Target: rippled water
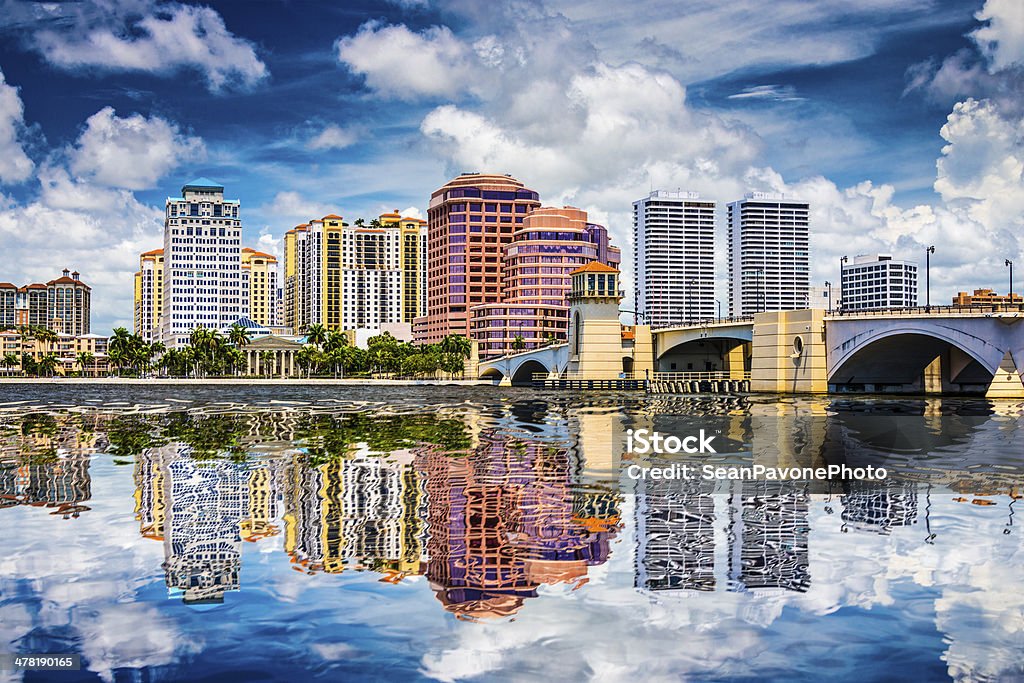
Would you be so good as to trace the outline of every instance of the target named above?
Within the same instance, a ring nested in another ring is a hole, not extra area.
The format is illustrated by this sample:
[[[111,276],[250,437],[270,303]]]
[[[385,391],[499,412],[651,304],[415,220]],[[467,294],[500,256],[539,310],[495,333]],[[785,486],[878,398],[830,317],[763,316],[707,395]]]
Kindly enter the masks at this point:
[[[979,401],[585,394],[461,387],[98,387],[66,389],[22,385],[2,387],[0,418],[0,652],[80,653],[82,672],[48,675],[53,680],[525,680],[544,677],[553,680],[1019,680],[1024,678],[1024,547],[1021,532],[1024,405]],[[682,463],[809,465],[883,463],[893,474],[885,483],[637,480],[628,467]],[[628,428],[690,434],[703,427],[727,446],[712,456],[624,455]],[[0,681],[22,675],[0,671]]]

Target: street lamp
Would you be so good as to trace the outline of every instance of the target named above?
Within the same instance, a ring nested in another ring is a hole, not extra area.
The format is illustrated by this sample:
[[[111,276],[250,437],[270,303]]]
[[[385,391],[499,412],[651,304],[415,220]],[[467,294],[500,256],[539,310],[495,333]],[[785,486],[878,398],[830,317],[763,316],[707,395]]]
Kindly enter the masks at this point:
[[[831,312],[832,308],[832,286],[830,281],[824,281],[828,291],[828,311]]]
[[[1014,303],[1013,296],[1013,261],[1009,259],[1005,259],[1005,264],[1009,269],[1009,282],[1008,303],[1012,305]]]
[[[926,249],[926,312],[930,312],[930,257],[935,251],[934,244]]]
[[[721,314],[721,301],[715,298],[715,302],[717,307],[717,316],[720,321],[722,317]]]

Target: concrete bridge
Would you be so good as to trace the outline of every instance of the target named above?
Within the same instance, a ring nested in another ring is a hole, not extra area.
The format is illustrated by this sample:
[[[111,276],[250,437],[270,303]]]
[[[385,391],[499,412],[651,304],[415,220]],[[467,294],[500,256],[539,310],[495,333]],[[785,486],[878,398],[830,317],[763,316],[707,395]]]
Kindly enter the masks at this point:
[[[791,393],[816,393],[852,391],[920,393],[958,392],[987,394],[992,397],[1024,398],[1024,312],[1004,313],[937,308],[831,315],[819,309],[761,313],[752,318],[716,320],[648,331],[652,343],[624,349],[622,369],[654,378],[659,372],[718,372],[734,374],[749,373],[752,391]],[[479,377],[526,385],[537,372],[553,378],[565,377],[570,368],[569,344],[560,344],[480,362]]]
[[[480,361],[478,375],[482,379],[492,379],[504,385],[529,385],[534,375],[543,373],[554,379],[563,375],[568,365],[569,357],[569,348],[567,343],[548,345],[539,349],[510,354],[489,360]]]

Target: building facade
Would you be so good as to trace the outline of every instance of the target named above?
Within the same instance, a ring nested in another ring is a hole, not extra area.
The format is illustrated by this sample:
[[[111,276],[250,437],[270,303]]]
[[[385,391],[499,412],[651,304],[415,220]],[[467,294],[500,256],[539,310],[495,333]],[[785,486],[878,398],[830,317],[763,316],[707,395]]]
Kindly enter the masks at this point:
[[[476,305],[499,302],[502,292],[503,248],[512,242],[513,235],[528,213],[540,206],[538,194],[510,176],[473,173],[464,173],[432,193],[428,213],[426,314],[415,321],[414,331],[417,342],[436,343],[448,335],[470,336],[470,309]]]
[[[656,191],[633,203],[635,309],[639,323],[661,327],[704,320],[715,316],[714,264],[715,201],[701,200],[699,193]]]
[[[141,253],[139,270],[135,274],[134,299],[134,332],[148,344],[158,340],[163,306],[164,249],[157,249]]]
[[[198,327],[218,330],[243,316],[243,297],[241,273],[241,225],[239,200],[225,200],[223,185],[201,178],[183,186],[181,196],[166,199],[164,238],[164,276],[163,301],[159,339],[169,348],[177,348],[188,344],[190,333]]]
[[[90,334],[91,306],[91,288],[80,280],[80,272],[64,269],[62,276],[47,283],[47,293],[48,327],[57,333],[73,336]]]
[[[250,319],[264,326],[275,326],[279,324],[277,316],[278,264],[276,256],[244,247],[241,251],[241,272],[243,304],[242,309]]]
[[[335,213],[299,226],[285,234],[284,325],[297,334],[317,323],[333,330],[378,329],[384,324],[410,323],[423,309],[422,299],[424,271],[424,222],[415,218],[403,218],[397,212],[383,215],[364,226],[360,220],[351,226]]]
[[[607,230],[602,226],[590,223],[586,212],[574,207],[541,207],[527,214],[514,233],[512,242],[504,247],[502,263],[502,295],[500,301],[471,307],[471,338],[479,343],[479,351],[482,358],[499,356],[513,351],[534,349],[548,343],[566,342],[568,332],[568,295],[572,286],[570,273],[593,261],[599,261],[617,269],[621,260],[620,249],[610,245]]]
[[[9,328],[25,326],[49,329],[59,334],[74,336],[90,334],[91,324],[91,288],[81,281],[79,272],[64,269],[62,276],[44,283],[35,283],[18,287],[11,283],[0,282],[0,328]]]
[[[918,266],[914,262],[894,260],[890,254],[860,255],[855,257],[852,264],[845,264],[842,274],[842,310],[847,311],[915,307],[918,302]]]
[[[729,204],[727,214],[729,277],[728,294],[732,316],[749,315],[762,311],[795,310],[808,307],[809,279],[809,204],[775,193],[750,193],[743,199]]]
[[[1019,305],[1024,303],[1024,298],[1021,294],[1011,293],[1008,295],[999,295],[994,290],[986,288],[972,290],[974,293],[959,292],[952,300],[952,305],[957,306],[994,305]]]

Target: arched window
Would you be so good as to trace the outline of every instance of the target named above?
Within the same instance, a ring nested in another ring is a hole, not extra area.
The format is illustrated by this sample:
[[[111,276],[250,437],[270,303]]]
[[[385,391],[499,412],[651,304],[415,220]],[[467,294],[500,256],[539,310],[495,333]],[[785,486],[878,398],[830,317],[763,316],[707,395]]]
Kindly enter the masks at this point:
[[[581,338],[582,326],[580,313],[578,311],[574,313],[573,324],[573,336],[574,340],[573,345],[573,356],[580,356],[581,346]]]

